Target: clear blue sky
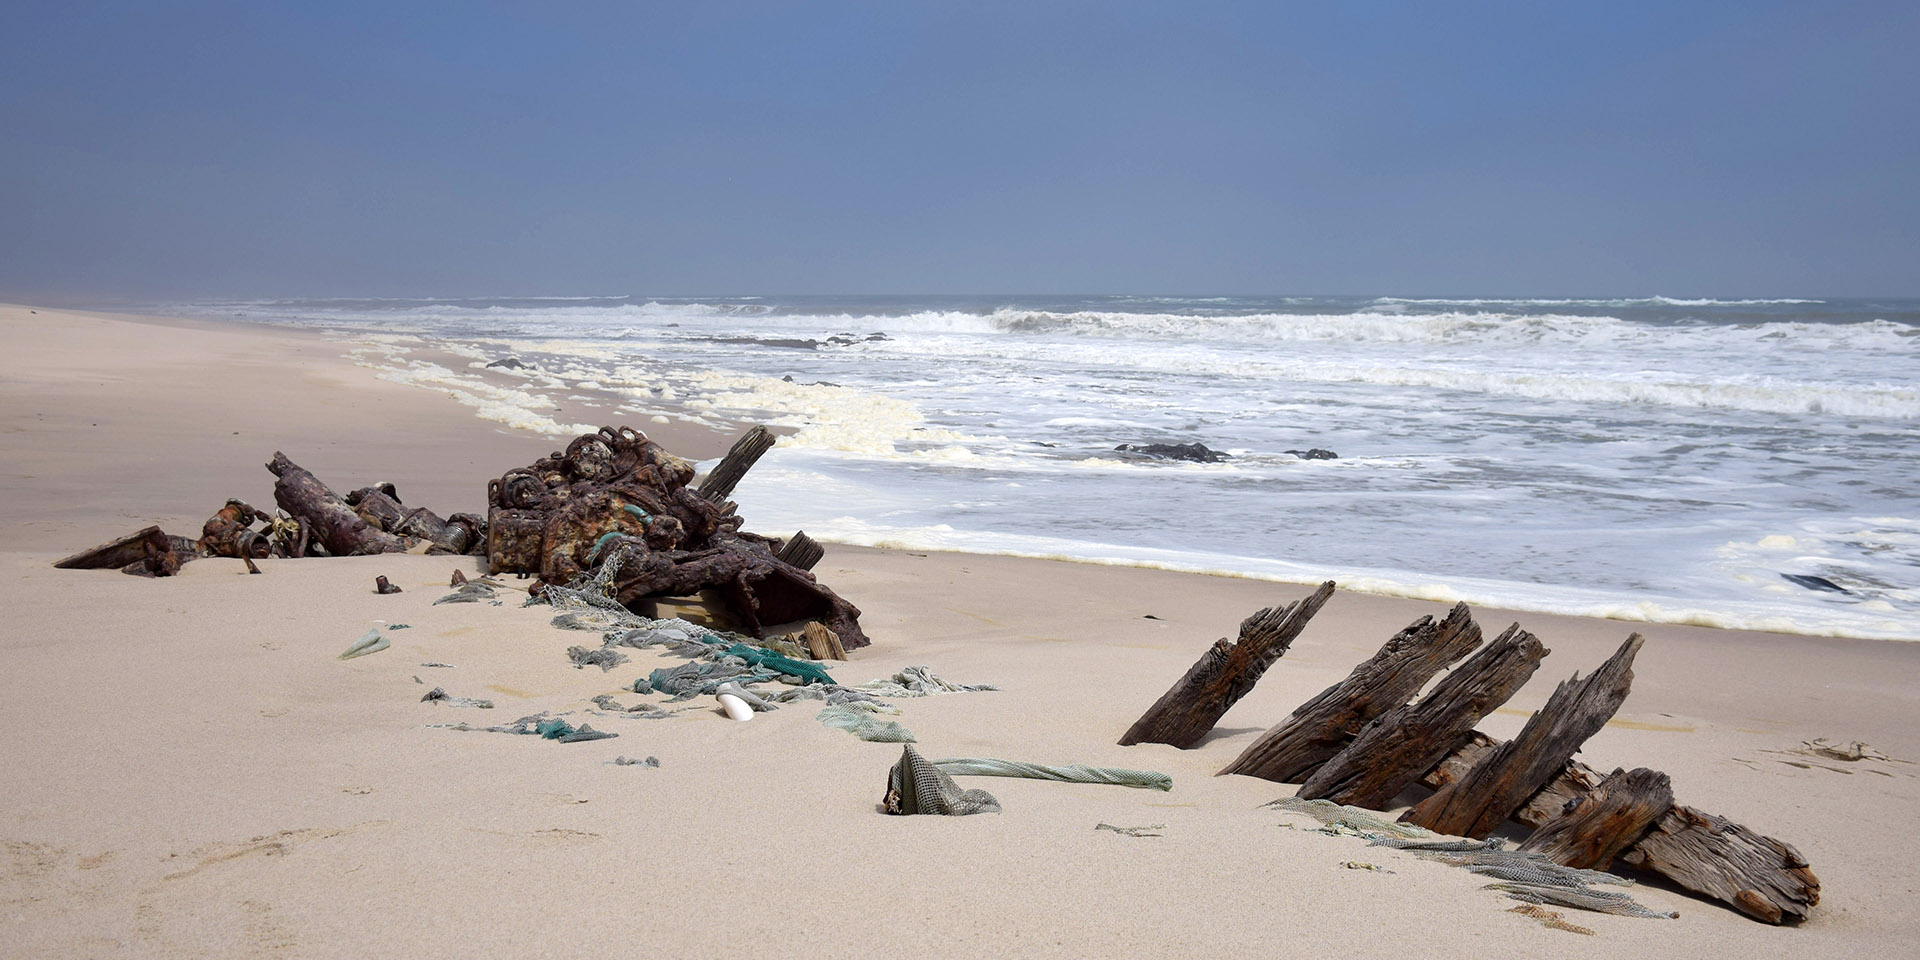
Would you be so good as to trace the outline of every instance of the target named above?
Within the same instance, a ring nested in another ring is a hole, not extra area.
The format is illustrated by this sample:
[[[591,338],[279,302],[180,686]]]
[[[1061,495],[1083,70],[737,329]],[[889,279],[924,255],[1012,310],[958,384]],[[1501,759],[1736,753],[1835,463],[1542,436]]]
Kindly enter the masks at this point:
[[[928,292],[1920,295],[1920,3],[906,3],[108,3],[11,1],[0,10],[0,296],[441,295]]]

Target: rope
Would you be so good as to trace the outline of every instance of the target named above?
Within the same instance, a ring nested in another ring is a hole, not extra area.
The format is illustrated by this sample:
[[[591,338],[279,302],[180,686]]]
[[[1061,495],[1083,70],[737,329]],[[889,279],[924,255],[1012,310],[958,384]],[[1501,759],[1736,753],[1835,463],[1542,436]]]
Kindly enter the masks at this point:
[[[934,765],[946,774],[1013,777],[1074,783],[1104,784],[1165,791],[1172,790],[1172,778],[1160,772],[1078,765],[1054,766],[989,758],[947,758],[933,761]]]

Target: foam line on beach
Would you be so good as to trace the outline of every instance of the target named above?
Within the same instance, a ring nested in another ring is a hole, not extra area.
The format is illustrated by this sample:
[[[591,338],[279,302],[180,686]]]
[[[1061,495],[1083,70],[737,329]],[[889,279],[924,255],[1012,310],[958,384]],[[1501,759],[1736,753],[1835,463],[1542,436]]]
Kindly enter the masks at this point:
[[[1846,609],[1819,611],[1782,603],[1726,602],[1708,608],[1681,598],[1656,595],[1627,595],[1579,587],[1453,576],[1437,577],[1409,571],[1127,546],[1022,534],[958,530],[945,524],[916,527],[887,526],[843,516],[826,519],[814,518],[805,523],[806,532],[817,541],[887,549],[935,551],[1129,567],[1296,584],[1315,584],[1331,578],[1352,592],[1452,604],[1459,602],[1518,611],[1612,620],[1683,625],[1855,639],[1920,641],[1920,627],[1909,621]],[[777,513],[762,509],[756,513],[768,522],[779,523]]]

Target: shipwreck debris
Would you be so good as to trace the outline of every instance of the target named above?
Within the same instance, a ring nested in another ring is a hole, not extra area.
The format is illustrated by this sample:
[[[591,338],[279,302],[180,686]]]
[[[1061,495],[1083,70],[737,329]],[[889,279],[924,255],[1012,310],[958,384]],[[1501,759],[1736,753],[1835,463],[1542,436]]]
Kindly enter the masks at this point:
[[[1326,581],[1310,596],[1281,608],[1268,608],[1257,612],[1241,623],[1238,642],[1217,639],[1185,675],[1141,716],[1118,741],[1122,746],[1152,741],[1186,749],[1196,746],[1233,704],[1251,691],[1265,671],[1278,660],[1334,591],[1334,581]]]
[[[748,467],[773,444],[772,434],[759,427],[740,440],[698,490],[691,487],[695,468],[631,428],[608,428],[576,438],[566,449],[488,483],[487,556],[493,572],[537,573],[545,584],[567,584],[589,569],[621,557],[619,572],[610,585],[612,597],[631,611],[653,598],[694,596],[710,590],[745,634],[764,638],[768,627],[812,620],[824,624],[849,649],[869,644],[858,623],[859,610],[817,581],[810,571],[780,558],[781,541],[744,532],[734,502],[725,499]]]
[[[1720,901],[1756,920],[1775,924],[1799,922],[1820,899],[1820,883],[1796,848],[1724,818],[1675,803],[1669,776],[1646,768],[1604,775],[1571,757],[1620,707],[1632,683],[1632,662],[1645,640],[1635,633],[1593,674],[1564,682],[1509,745],[1471,729],[1532,677],[1549,650],[1517,624],[1484,645],[1464,604],[1440,622],[1425,617],[1401,631],[1343,681],[1323,691],[1258,739],[1222,771],[1299,784],[1298,797],[1285,800],[1319,816],[1313,804],[1367,819],[1362,832],[1381,832],[1386,820],[1361,808],[1381,808],[1414,782],[1435,792],[1407,813],[1397,828],[1484,837],[1509,819],[1535,830],[1514,855],[1577,870],[1605,871],[1617,861],[1663,876],[1691,892]],[[1529,902],[1615,911],[1615,897],[1570,903],[1534,889],[1523,879],[1508,878],[1494,888]],[[1392,846],[1440,852],[1463,863],[1498,840],[1393,841]],[[1159,711],[1209,665],[1227,660],[1222,640],[1135,728]],[[1195,742],[1224,710],[1223,695],[1189,697],[1219,709],[1185,731]],[[1434,675],[1458,660],[1458,665],[1415,700]],[[1145,741],[1130,729],[1123,743]]]
[[[838,659],[870,642],[859,625],[860,610],[817,581],[811,571],[825,551],[803,532],[786,541],[745,532],[730,494],[749,470],[778,440],[764,426],[750,429],[696,488],[694,467],[630,427],[605,427],[576,438],[564,449],[488,483],[486,517],[461,512],[445,516],[404,504],[394,484],[381,482],[355,489],[343,497],[280,451],[268,463],[279,513],[270,515],[234,498],[208,519],[198,540],[168,535],[154,525],[57,561],[62,569],[114,568],[144,576],[172,576],[186,562],[209,555],[239,558],[255,573],[254,559],[413,553],[485,556],[490,572],[539,576],[529,592],[537,597],[547,585],[565,585],[619,557],[619,575],[608,584],[609,599],[633,611],[650,612],[655,597],[703,597],[751,637],[766,639],[772,629],[807,625],[801,648]],[[474,581],[456,569],[449,584],[456,590],[436,603],[491,600],[498,581]],[[380,594],[400,591],[382,577],[376,581]]]

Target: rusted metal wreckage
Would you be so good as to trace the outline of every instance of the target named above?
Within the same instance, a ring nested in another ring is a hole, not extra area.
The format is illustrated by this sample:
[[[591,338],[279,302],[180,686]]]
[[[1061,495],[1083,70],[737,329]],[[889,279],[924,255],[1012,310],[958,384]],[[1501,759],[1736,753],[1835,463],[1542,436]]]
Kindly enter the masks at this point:
[[[1400,819],[1442,833],[1482,839],[1510,820],[1534,830],[1520,846],[1566,866],[1604,870],[1618,860],[1767,923],[1797,923],[1819,902],[1820,882],[1795,847],[1718,816],[1675,803],[1668,775],[1643,768],[1604,774],[1571,757],[1620,708],[1632,683],[1632,662],[1645,640],[1635,633],[1596,671],[1562,682],[1512,741],[1498,742],[1472,728],[1524,686],[1550,651],[1516,624],[1485,644],[1465,604],[1456,605],[1442,620],[1424,616],[1387,641],[1375,655],[1256,739],[1221,771],[1299,785],[1297,796],[1380,810],[1415,783],[1432,790]],[[1220,639],[1124,734],[1120,744],[1153,742],[1191,749],[1282,655],[1335,590],[1332,581],[1286,608],[1261,610],[1243,622],[1237,642]]]
[[[537,575],[536,593],[546,584],[563,585],[617,558],[612,596],[630,609],[643,610],[653,598],[703,596],[717,603],[736,628],[759,637],[770,627],[805,622],[822,624],[843,649],[870,643],[857,622],[861,611],[822,584],[810,572],[824,551],[802,532],[787,540],[745,532],[730,495],[747,471],[776,442],[772,432],[757,426],[744,435],[696,488],[694,467],[630,427],[607,427],[575,438],[566,448],[488,482],[486,517],[460,512],[443,518],[428,509],[404,506],[394,485],[382,483],[340,495],[278,451],[266,466],[275,476],[276,515],[232,499],[209,519],[197,539],[165,534],[155,525],[56,562],[61,568],[115,568],[143,576],[170,576],[191,559],[217,556],[243,559],[255,573],[254,559],[413,553],[485,556],[490,572]]]

